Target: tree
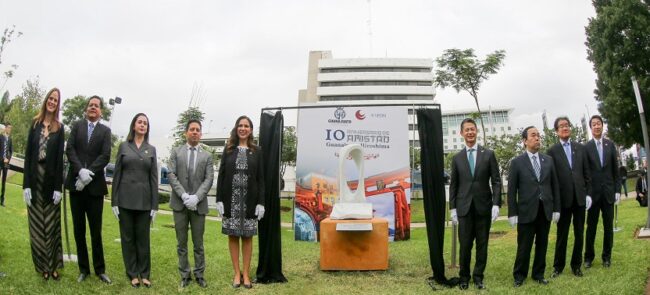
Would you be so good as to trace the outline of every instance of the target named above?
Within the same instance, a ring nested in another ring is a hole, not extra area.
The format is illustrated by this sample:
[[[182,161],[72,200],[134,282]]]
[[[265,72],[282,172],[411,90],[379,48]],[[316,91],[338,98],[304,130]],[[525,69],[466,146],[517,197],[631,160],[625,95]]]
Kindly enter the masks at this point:
[[[626,166],[628,171],[630,171],[634,170],[635,166],[635,161],[632,153],[629,153],[627,157],[626,158]]]
[[[297,153],[297,141],[296,130],[295,126],[285,126],[284,129],[282,141],[281,170],[281,174],[283,177],[287,166],[295,166]]]
[[[11,107],[5,118],[7,122],[11,123],[13,127],[12,132],[12,138],[14,151],[23,155],[27,139],[28,133],[32,125],[33,118],[37,113],[40,107],[46,91],[40,87],[38,77],[36,79],[27,81],[25,85],[23,85],[22,93],[14,98],[11,103]]]
[[[10,28],[5,28],[2,36],[0,40],[0,67],[2,64],[3,60],[2,58],[4,51],[8,45],[8,44],[12,42],[15,34],[15,38],[22,36],[22,32],[15,32],[15,25]],[[15,71],[19,66],[15,64],[10,65],[8,70],[2,73],[3,78],[0,81],[1,85],[0,87],[0,91],[3,90],[8,80],[13,77]]]
[[[650,12],[648,0],[592,0],[596,13],[596,17],[590,18],[586,28],[588,60],[592,62],[597,76],[595,93],[595,98],[598,102],[598,110],[608,125],[608,136],[621,145],[628,149],[634,143],[644,142],[635,96],[631,84],[631,77],[637,77],[645,111],[646,121],[650,123]]]
[[[479,114],[482,114],[479,104],[478,98],[478,94],[480,86],[490,75],[495,74],[503,64],[503,60],[505,57],[505,50],[499,50],[487,55],[483,61],[477,59],[472,48],[463,50],[457,49],[448,49],[444,51],[443,55],[437,58],[436,61],[438,68],[435,74],[434,85],[441,88],[452,87],[458,92],[462,90],[468,92],[474,99]],[[483,114],[480,119],[484,142],[487,145],[486,134],[483,119]]]
[[[186,125],[189,120],[198,120],[203,122],[204,118],[204,113],[197,107],[190,107],[185,111],[180,113],[177,120],[177,124],[173,130],[174,134],[174,142],[171,148],[173,149],[185,143],[186,143],[185,130]]]
[[[6,115],[9,111],[11,107],[10,95],[9,91],[5,91],[0,102],[0,123],[5,123],[5,117]]]
[[[490,136],[491,147],[494,152],[500,169],[501,179],[505,179],[508,175],[511,161],[520,154],[523,153],[523,146],[521,136],[518,134],[509,135],[503,134],[499,136]]]
[[[447,153],[444,157],[444,169],[449,173],[451,173],[451,164],[456,153],[457,152],[449,152],[451,153]]]
[[[63,110],[63,114],[62,122],[67,126],[71,126],[75,122],[79,120],[83,119],[86,111],[87,99],[88,97],[81,95],[77,95],[72,98],[69,98],[63,101],[62,110]],[[112,111],[105,100],[104,102],[104,107],[102,111],[102,118],[106,121],[110,121]]]

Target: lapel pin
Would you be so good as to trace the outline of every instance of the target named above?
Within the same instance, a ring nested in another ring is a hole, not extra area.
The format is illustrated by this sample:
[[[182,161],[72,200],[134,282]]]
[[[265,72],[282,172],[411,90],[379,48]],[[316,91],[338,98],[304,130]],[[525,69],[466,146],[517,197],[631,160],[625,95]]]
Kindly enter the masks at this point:
[[[148,154],[148,150],[145,150],[144,153],[147,154]]]

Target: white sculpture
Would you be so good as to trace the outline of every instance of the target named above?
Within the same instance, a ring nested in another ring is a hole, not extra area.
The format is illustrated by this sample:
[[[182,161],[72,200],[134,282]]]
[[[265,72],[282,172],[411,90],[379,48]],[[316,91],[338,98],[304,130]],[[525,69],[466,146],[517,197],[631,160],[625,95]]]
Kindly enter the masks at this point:
[[[358,144],[351,144],[340,149],[339,156],[339,171],[338,175],[339,189],[339,200],[334,205],[330,217],[332,219],[372,219],[372,204],[366,201],[365,192],[364,161],[362,147]],[[344,171],[344,165],[348,156],[351,156],[358,170],[358,184],[355,192],[352,192],[348,186]]]

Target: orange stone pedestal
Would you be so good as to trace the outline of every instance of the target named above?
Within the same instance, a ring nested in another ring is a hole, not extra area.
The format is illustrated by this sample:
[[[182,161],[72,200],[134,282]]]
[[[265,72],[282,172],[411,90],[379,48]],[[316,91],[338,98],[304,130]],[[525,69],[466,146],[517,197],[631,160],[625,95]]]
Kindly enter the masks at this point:
[[[320,222],[320,270],[388,270],[388,220],[380,218],[373,218],[369,220],[333,220],[326,218]],[[369,224],[372,224],[372,230],[366,231],[347,231],[337,230],[337,224],[343,224],[343,227],[353,227],[357,225],[361,226]]]

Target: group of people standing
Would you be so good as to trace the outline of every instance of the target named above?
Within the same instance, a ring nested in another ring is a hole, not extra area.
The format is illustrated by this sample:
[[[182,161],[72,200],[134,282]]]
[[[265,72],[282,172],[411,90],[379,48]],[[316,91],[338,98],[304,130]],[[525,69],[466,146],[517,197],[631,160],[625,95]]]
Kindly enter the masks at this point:
[[[63,185],[69,192],[79,270],[78,282],[83,282],[91,273],[86,236],[86,219],[90,229],[93,269],[99,280],[108,284],[113,283],[106,273],[102,240],[102,220],[104,196],[109,194],[103,168],[109,163],[112,145],[110,128],[100,123],[104,106],[102,98],[94,95],[87,100],[83,119],[73,123],[66,145],[63,125],[59,119],[61,100],[60,89],[54,88],[48,92],[30,128],[26,147],[24,167],[23,196],[27,205],[31,249],[35,270],[46,280],[60,280],[59,271],[63,266],[60,207]],[[111,197],[112,211],[119,223],[122,252],[126,275],[132,287],[151,287],[150,226],[154,221],[158,207],[158,165],[155,147],[149,143],[150,123],[146,114],[138,113],[132,119],[126,141],[120,144],[116,158]],[[257,234],[257,223],[264,215],[264,182],[262,152],[253,142],[253,123],[247,116],[240,116],[233,127],[219,167],[217,209],[223,217],[222,232],[227,235],[234,273],[232,287],[253,288],[249,272],[252,253],[252,237]],[[202,135],[202,126],[200,120],[189,120],[185,127],[186,143],[171,152],[169,164],[169,179],[172,189],[170,201],[175,227],[181,287],[186,287],[192,282],[192,273],[188,259],[188,231],[191,231],[195,265],[193,272],[197,284],[205,289],[207,283],[203,275],[205,268],[203,237],[207,211],[207,195],[214,181],[212,154],[198,145]],[[0,137],[0,148],[7,164],[11,151],[7,154],[4,142]],[[243,271],[239,270],[239,240],[243,254]],[[69,162],[68,172],[64,182],[64,152]]]
[[[550,282],[544,277],[549,230],[552,222],[557,224],[557,235],[554,257],[552,278],[562,274],[566,265],[567,244],[570,226],[573,222],[574,243],[570,263],[572,273],[577,277],[583,277],[582,267],[591,268],[595,257],[594,243],[600,214],[603,218],[604,238],[601,258],[604,267],[610,267],[613,242],[613,219],[614,205],[620,201],[617,151],[611,141],[603,137],[603,119],[597,115],[590,118],[590,128],[593,139],[583,145],[571,140],[571,123],[567,117],[558,117],[553,124],[559,141],[544,154],[540,152],[541,143],[539,131],[533,126],[526,127],[521,134],[525,152],[510,162],[507,187],[508,219],[512,227],[517,227],[517,251],[513,269],[514,287],[520,287],[528,275],[532,247],[535,246],[532,274],[532,279],[543,286]],[[469,118],[461,121],[460,132],[467,146],[454,156],[451,166],[450,205],[452,222],[459,225],[460,256],[459,289],[468,289],[471,278],[478,289],[486,288],[483,280],[487,259],[490,224],[497,219],[501,205],[501,183],[498,165],[493,151],[477,144],[477,126],[474,120]],[[471,251],[476,240],[476,260],[473,272],[470,276]],[[587,227],[586,238],[584,234],[585,214]]]

